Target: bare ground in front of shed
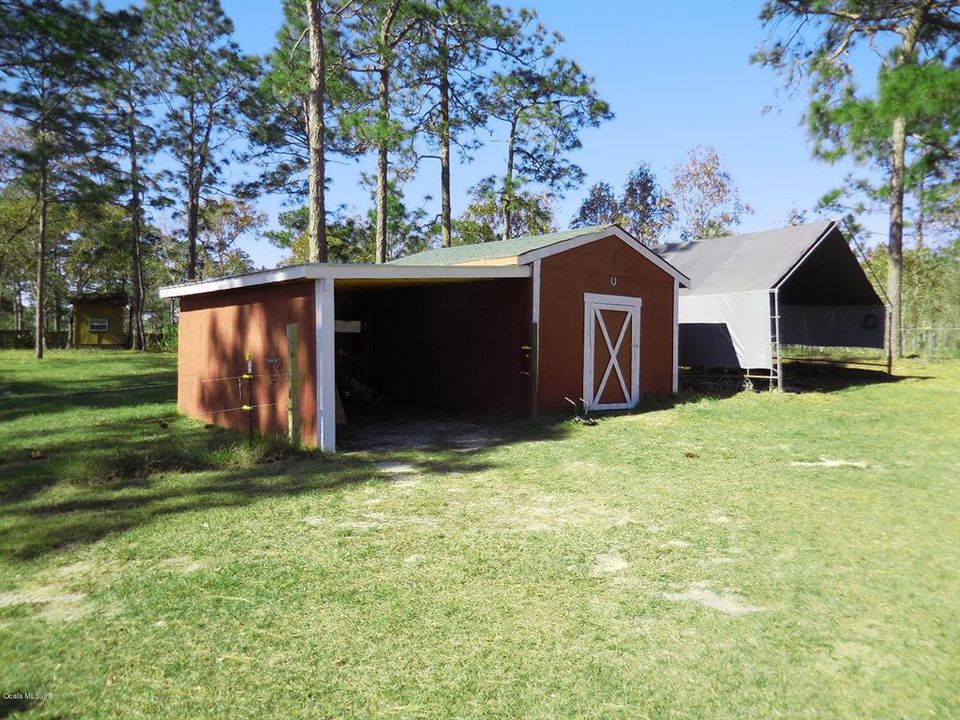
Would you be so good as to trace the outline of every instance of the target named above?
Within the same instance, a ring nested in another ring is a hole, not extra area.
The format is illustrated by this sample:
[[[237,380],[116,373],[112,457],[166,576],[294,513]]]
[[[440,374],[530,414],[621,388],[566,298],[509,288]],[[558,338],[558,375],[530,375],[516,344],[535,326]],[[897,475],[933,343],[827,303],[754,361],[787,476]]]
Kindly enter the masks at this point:
[[[959,714],[960,643],[954,630],[960,617],[960,439],[960,363],[901,366],[908,380],[805,395],[746,393],[723,399],[687,397],[670,409],[605,418],[596,426],[475,423],[461,443],[426,430],[427,441],[325,457],[264,442],[249,450],[238,436],[176,416],[171,392],[159,386],[172,377],[173,357],[121,353],[53,353],[39,367],[26,353],[0,352],[0,654],[4,692],[51,693],[48,698],[9,706],[19,717],[563,717],[951,717]]]

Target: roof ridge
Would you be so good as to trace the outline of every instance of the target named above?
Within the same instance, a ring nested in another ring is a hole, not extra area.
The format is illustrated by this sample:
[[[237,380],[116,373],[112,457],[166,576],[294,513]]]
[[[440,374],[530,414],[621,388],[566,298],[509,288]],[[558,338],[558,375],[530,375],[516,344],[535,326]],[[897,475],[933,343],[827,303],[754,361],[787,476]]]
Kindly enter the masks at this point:
[[[618,227],[615,223],[577,228],[573,228],[535,235],[526,235],[494,241],[456,245],[446,247],[432,248],[416,253],[391,260],[389,264],[403,265],[424,263],[428,260],[437,261],[444,259],[456,259],[460,262],[491,260],[520,255],[527,252],[544,248],[564,241]]]
[[[839,220],[833,218],[825,220],[820,220],[803,223],[741,233],[730,234],[711,238],[697,238],[686,240],[682,240],[670,243],[664,243],[652,248],[657,251],[668,248],[704,242],[708,242],[759,235],[777,233],[788,231],[798,230],[822,225],[825,227],[832,223],[839,223]]]

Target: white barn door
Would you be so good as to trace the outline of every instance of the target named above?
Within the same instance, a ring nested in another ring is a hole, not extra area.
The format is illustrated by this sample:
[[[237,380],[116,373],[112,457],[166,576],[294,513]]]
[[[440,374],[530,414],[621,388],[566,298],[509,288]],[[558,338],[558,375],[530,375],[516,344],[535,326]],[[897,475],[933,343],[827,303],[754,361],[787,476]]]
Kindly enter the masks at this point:
[[[639,403],[640,335],[640,321],[641,299],[634,297],[584,293],[584,353],[583,398],[590,408],[600,410],[633,408]]]

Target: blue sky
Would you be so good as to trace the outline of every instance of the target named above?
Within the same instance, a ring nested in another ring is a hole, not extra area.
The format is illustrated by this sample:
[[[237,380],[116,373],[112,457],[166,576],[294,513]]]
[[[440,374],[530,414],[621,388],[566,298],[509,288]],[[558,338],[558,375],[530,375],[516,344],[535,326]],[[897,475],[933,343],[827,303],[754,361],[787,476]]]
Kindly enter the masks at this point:
[[[713,145],[720,153],[755,214],[743,221],[742,232],[784,226],[791,208],[810,209],[825,192],[839,185],[851,165],[831,166],[813,159],[802,120],[805,96],[787,97],[779,91],[780,81],[770,70],[749,64],[749,57],[765,34],[757,18],[760,2],[693,1],[671,2],[596,0],[540,0],[523,4],[536,10],[543,24],[566,37],[562,52],[580,63],[596,80],[599,94],[610,103],[616,119],[582,133],[583,147],[575,156],[588,175],[583,189],[571,191],[557,206],[557,223],[565,228],[590,183],[605,180],[618,187],[638,161],[648,162],[664,186],[668,184],[672,167],[695,145]],[[223,0],[224,8],[236,25],[236,39],[246,52],[264,54],[270,49],[282,19],[279,0]],[[453,170],[454,216],[465,209],[467,189],[485,175],[502,172],[505,151],[498,128],[492,141],[479,151],[471,164]],[[367,191],[357,185],[358,172],[373,168],[369,159],[331,167],[332,183],[327,207],[343,204],[365,210],[369,203]],[[439,167],[427,161],[405,191],[411,206],[427,194],[439,196]],[[258,266],[272,266],[281,259],[281,252],[265,242],[249,238],[241,242]],[[259,204],[275,224],[277,212],[283,208],[281,198],[263,198]],[[883,217],[864,218],[868,229],[881,234],[885,229]],[[436,212],[437,200],[429,208]]]

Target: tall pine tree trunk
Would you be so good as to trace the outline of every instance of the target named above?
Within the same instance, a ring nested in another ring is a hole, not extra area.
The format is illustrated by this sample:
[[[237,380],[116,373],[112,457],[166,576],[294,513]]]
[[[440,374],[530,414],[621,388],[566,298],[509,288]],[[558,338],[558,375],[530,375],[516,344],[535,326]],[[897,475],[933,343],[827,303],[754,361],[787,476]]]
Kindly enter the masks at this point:
[[[327,245],[325,215],[325,137],[324,114],[325,92],[325,51],[323,38],[322,15],[318,0],[306,0],[308,18],[310,62],[310,82],[307,125],[310,165],[309,184],[309,219],[308,230],[310,262],[327,262]]]
[[[921,176],[917,191],[917,201],[918,205],[916,222],[915,224],[916,248],[921,251],[924,247],[925,213],[924,201],[925,185],[925,179]]]
[[[503,227],[502,232],[502,240],[510,239],[513,205],[513,198],[514,190],[513,185],[514,163],[514,148],[517,123],[517,119],[515,117],[512,122],[508,141],[507,166],[504,184],[504,192],[502,200]]]
[[[889,221],[888,261],[887,282],[887,293],[892,305],[890,339],[893,356],[899,358],[903,355],[902,336],[902,277],[903,261],[902,248],[903,226],[904,174],[906,135],[904,118],[898,117],[893,120],[890,187],[891,191]]]
[[[902,329],[903,221],[904,209],[906,140],[907,134],[905,117],[901,116],[893,119],[891,134],[889,231],[888,254],[887,293],[892,306],[890,331],[889,335],[892,355],[898,358],[903,356]],[[903,32],[903,43],[897,54],[895,65],[899,68],[915,62],[914,54],[919,36],[931,1],[925,0],[914,7],[912,20]]]
[[[439,46],[439,103],[441,115],[439,133],[439,147],[441,166],[441,237],[443,247],[449,247],[452,243],[452,220],[450,178],[450,115],[449,98],[450,92],[448,58],[446,31],[441,31]]]
[[[47,168],[45,162],[40,168],[40,185],[39,190],[40,196],[39,221],[37,247],[37,270],[35,304],[35,355],[38,360],[44,358],[45,336],[45,287],[46,253],[47,214],[48,206],[47,195],[48,187]]]
[[[62,294],[59,285],[55,285],[54,294],[54,325],[56,338],[54,348],[62,348],[60,337],[62,330]],[[59,274],[59,268],[54,270]]]
[[[388,61],[385,57],[381,57],[378,94],[379,102],[380,136],[378,146],[377,190],[376,263],[385,263],[387,259],[387,203],[388,179],[389,89],[390,74]]]
[[[194,280],[197,276],[198,255],[197,246],[199,219],[199,188],[192,183],[189,191],[187,217],[188,253],[187,280]]]
[[[24,317],[24,313],[21,282],[18,279],[15,283],[15,299],[14,312],[15,330],[19,332],[23,332]]]
[[[143,320],[144,283],[141,238],[142,229],[141,214],[142,204],[140,186],[138,146],[136,135],[131,121],[128,131],[131,194],[130,209],[131,221],[130,246],[131,256],[131,280],[132,296],[130,310],[130,324],[131,346],[133,350],[145,350],[145,334]],[[131,104],[127,106],[132,118],[134,109]]]

